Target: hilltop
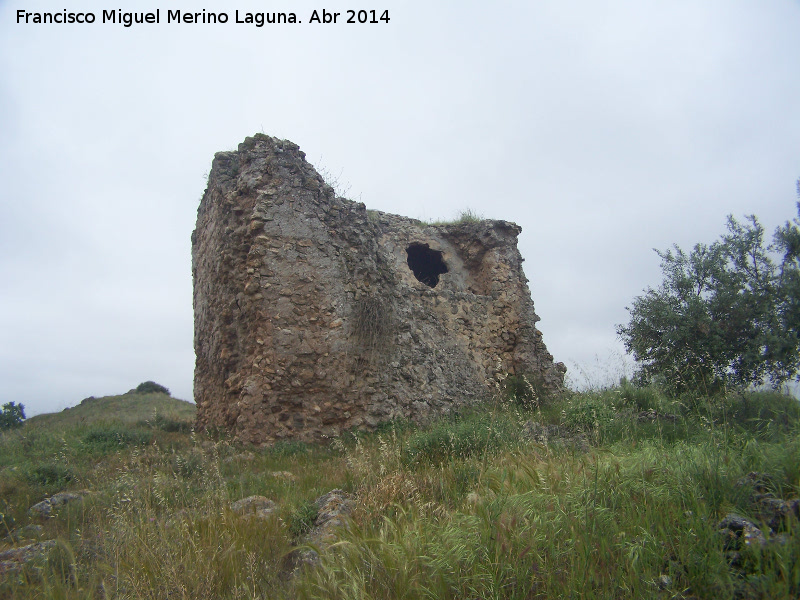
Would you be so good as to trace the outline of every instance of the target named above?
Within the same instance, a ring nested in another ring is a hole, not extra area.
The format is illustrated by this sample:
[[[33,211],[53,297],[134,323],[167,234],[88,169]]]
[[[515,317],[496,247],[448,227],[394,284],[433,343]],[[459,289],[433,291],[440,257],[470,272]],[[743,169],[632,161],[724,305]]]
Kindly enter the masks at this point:
[[[80,425],[117,422],[123,424],[133,424],[151,419],[157,414],[161,417],[178,421],[193,422],[196,408],[193,403],[174,398],[164,393],[137,393],[132,390],[125,394],[101,397],[89,397],[81,401],[77,406],[65,409],[61,412],[40,414],[26,420],[26,428],[43,427],[53,429],[61,429]]]

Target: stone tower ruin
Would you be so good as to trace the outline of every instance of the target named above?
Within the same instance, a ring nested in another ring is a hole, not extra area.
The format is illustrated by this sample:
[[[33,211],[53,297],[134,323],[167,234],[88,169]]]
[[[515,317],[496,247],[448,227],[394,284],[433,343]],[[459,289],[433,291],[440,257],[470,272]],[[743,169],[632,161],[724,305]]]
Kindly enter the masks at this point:
[[[245,443],[268,444],[284,439],[323,440],[351,428],[369,429],[397,416],[419,421],[458,406],[489,398],[505,374],[527,375],[545,389],[561,387],[566,367],[553,361],[542,340],[517,245],[520,227],[510,222],[489,220],[439,225],[366,209],[365,205],[336,196],[294,143],[259,134],[240,143],[237,151],[216,153],[192,238],[196,366],[194,387],[198,427],[224,427]]]

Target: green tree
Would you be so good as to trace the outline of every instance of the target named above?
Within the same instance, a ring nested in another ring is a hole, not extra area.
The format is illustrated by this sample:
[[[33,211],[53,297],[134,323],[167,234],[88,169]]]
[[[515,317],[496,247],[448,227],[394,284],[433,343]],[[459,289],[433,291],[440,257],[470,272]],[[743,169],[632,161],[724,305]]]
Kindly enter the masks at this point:
[[[169,396],[170,392],[168,388],[157,383],[152,381],[148,381],[141,383],[135,388],[135,392],[140,394],[153,393],[161,393]]]
[[[687,254],[677,246],[667,251],[658,251],[664,280],[657,289],[649,288],[629,306],[630,322],[616,328],[627,349],[639,364],[639,379],[663,383],[673,393],[695,388],[709,393],[728,386],[742,387],[767,381],[777,386],[794,377],[800,368],[800,220],[796,219],[777,229],[770,244],[765,243],[764,229],[753,215],[742,224],[729,215],[727,225],[728,233],[712,245],[698,244]]]
[[[800,202],[798,202],[798,217],[778,228],[774,238],[775,249],[781,256],[779,283],[782,301],[778,308],[777,321],[782,329],[782,333],[771,347],[770,361],[774,371],[782,373],[784,379],[787,380],[800,371]],[[800,180],[798,180],[798,196],[800,196]]]
[[[5,430],[21,426],[26,417],[24,413],[24,405],[20,404],[18,405],[14,402],[10,402],[2,405],[2,411],[0,411],[0,430]]]

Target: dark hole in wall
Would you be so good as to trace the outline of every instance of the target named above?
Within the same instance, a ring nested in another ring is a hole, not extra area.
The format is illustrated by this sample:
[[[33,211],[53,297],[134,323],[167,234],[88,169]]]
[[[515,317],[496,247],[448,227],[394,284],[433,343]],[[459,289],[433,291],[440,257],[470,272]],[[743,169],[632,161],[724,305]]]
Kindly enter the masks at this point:
[[[442,252],[430,249],[427,244],[417,243],[413,243],[407,247],[407,253],[408,257],[407,262],[415,277],[421,282],[433,288],[438,284],[440,274],[447,273],[448,269],[442,258]]]

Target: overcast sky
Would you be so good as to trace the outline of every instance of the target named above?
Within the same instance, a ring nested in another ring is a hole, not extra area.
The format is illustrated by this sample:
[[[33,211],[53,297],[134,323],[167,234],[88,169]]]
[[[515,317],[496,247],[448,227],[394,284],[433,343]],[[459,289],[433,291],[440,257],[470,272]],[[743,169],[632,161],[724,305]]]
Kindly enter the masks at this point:
[[[726,215],[757,214],[769,231],[796,215],[795,182],[800,175],[800,4],[797,0],[545,1],[393,1],[351,6],[389,12],[389,24],[345,24],[347,3],[323,2],[116,2],[114,9],[161,12],[161,24],[101,24],[104,3],[83,0],[56,3],[0,1],[0,402],[24,402],[28,416],[73,406],[83,398],[124,392],[145,380],[156,380],[182,399],[191,399],[194,362],[190,237],[214,152],[232,149],[258,131],[297,142],[313,164],[337,175],[350,196],[372,208],[424,219],[453,218],[462,209],[521,224],[520,246],[545,341],[555,358],[566,363],[575,379],[604,377],[597,364],[617,378],[623,369],[623,350],[615,331],[633,297],[660,281],[659,259],[651,249],[713,241],[723,233]],[[19,11],[95,12],[94,25],[16,23]],[[166,10],[203,10],[229,13],[228,24],[166,24]],[[236,25],[234,14],[266,10],[295,12],[300,24]],[[308,23],[314,8],[341,13],[337,24]]]

